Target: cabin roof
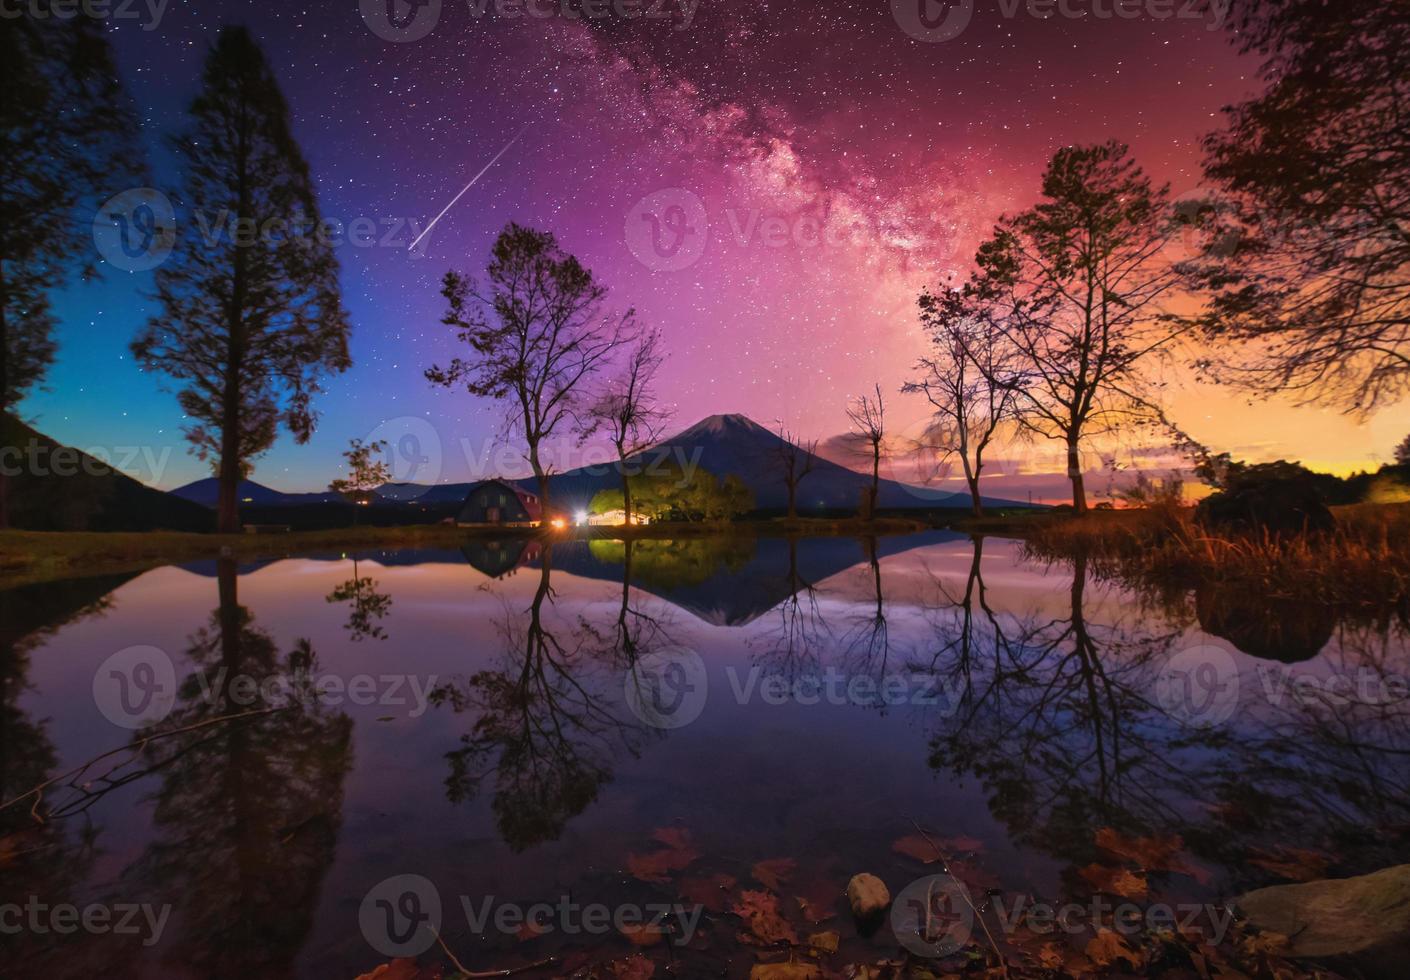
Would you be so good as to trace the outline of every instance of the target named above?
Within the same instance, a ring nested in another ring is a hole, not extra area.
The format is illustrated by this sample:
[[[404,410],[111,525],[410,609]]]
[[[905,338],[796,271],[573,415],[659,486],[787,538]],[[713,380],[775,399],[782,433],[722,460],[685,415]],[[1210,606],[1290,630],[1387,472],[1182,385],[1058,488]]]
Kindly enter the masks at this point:
[[[475,483],[467,491],[462,506],[469,501],[472,496],[481,489],[492,486],[500,488],[516,496],[532,519],[539,519],[541,515],[541,506],[537,495],[521,488],[505,480],[497,478],[492,478]]]

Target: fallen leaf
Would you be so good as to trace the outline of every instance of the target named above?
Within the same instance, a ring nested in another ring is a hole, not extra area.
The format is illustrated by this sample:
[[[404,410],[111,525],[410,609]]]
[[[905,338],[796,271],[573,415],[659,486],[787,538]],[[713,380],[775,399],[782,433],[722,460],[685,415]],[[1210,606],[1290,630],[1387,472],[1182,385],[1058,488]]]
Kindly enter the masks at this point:
[[[1187,875],[1206,885],[1210,880],[1209,873],[1188,863],[1179,853],[1183,848],[1183,840],[1177,835],[1173,835],[1127,838],[1112,828],[1107,827],[1098,829],[1095,836],[1096,844],[1114,856],[1130,862],[1147,871],[1168,871]]]
[[[1330,863],[1329,856],[1313,850],[1294,848],[1282,848],[1275,852],[1260,851],[1247,859],[1249,863],[1289,880],[1306,882],[1324,878]]]
[[[682,828],[660,828],[653,833],[653,838],[664,847],[645,855],[629,853],[627,859],[627,868],[632,875],[642,880],[660,883],[668,883],[670,873],[683,870],[701,855],[692,845],[689,832]]]
[[[649,980],[655,973],[655,963],[642,954],[634,954],[623,959],[615,960],[608,964],[608,968],[612,975],[620,980]]]
[[[909,835],[895,841],[892,846],[893,851],[927,864],[939,862],[940,858],[935,847],[921,835]]]
[[[774,891],[782,891],[781,884],[790,877],[796,868],[796,862],[789,858],[775,858],[756,863],[752,870],[752,876],[758,881]]]
[[[1065,952],[1055,943],[1045,943],[1037,952],[1037,961],[1043,969],[1056,970],[1062,967],[1066,961]]]
[[[796,944],[797,936],[791,925],[786,922],[779,911],[777,897],[766,891],[744,890],[730,909],[743,918],[750,933],[765,944],[785,940]]]
[[[1284,954],[1288,952],[1290,944],[1289,937],[1283,934],[1269,931],[1262,931],[1256,934],[1249,934],[1244,937],[1241,944],[1245,952],[1250,955]]]
[[[430,976],[423,973],[418,967],[415,960],[411,958],[399,958],[387,963],[381,964],[369,973],[359,976],[356,980],[424,980]]]
[[[633,945],[639,947],[653,946],[664,939],[660,926],[643,924],[623,924],[618,927],[619,932]]]
[[[1103,928],[1099,930],[1096,936],[1086,944],[1085,953],[1088,958],[1099,967],[1109,967],[1122,960],[1126,961],[1133,969],[1139,969],[1141,962],[1141,956],[1128,945],[1124,939],[1112,930]]]
[[[1141,899],[1146,897],[1148,889],[1146,879],[1142,875],[1123,868],[1112,868],[1096,864],[1091,864],[1079,871],[1080,875],[1095,891],[1130,899]]]
[[[815,980],[822,977],[822,972],[815,964],[801,962],[783,962],[768,964],[755,964],[750,970],[750,980]]]
[[[679,887],[680,895],[691,904],[718,911],[724,910],[727,906],[729,893],[736,885],[736,878],[726,874],[716,874],[706,878],[686,878],[681,881]]]
[[[837,951],[840,940],[839,934],[833,930],[809,934],[808,945],[812,947],[832,954]]]

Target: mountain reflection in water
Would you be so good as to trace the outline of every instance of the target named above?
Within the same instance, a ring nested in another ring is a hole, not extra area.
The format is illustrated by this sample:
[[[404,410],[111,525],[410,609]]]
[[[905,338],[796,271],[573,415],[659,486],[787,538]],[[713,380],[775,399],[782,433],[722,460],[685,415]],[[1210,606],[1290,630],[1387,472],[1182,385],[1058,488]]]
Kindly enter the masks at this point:
[[[1402,687],[1410,654],[1405,621],[1394,614],[1344,623],[1270,617],[1213,594],[1153,596],[1095,575],[1083,560],[1048,568],[1025,560],[1015,542],[936,533],[882,538],[703,538],[677,541],[475,542],[458,551],[313,556],[239,568],[225,561],[0,592],[0,795],[19,802],[0,811],[1,902],[142,903],[171,909],[160,936],[34,932],[3,937],[6,976],[353,977],[384,961],[359,932],[359,906],[370,888],[394,874],[426,875],[445,899],[445,941],[474,969],[502,968],[589,947],[603,960],[634,949],[625,937],[475,935],[453,900],[676,900],[688,879],[746,878],[755,862],[790,858],[796,885],[842,912],[841,887],[858,870],[877,872],[896,890],[927,871],[891,847],[918,821],[968,846],[956,869],[971,886],[1054,896],[1078,895],[1103,827],[1130,836],[1179,835],[1184,870],[1151,871],[1151,894],[1209,900],[1282,880],[1294,859],[1328,874],[1358,873],[1397,861],[1410,826],[1410,709]],[[111,724],[97,707],[98,668],[112,653],[137,644],[165,651],[180,682],[167,714],[135,732]],[[1215,725],[1180,716],[1162,695],[1172,657],[1200,645],[1222,647],[1236,667],[1237,709]],[[628,692],[651,687],[653,665],[686,651],[704,665],[707,697],[691,724],[663,728],[632,709]],[[735,947],[727,921],[710,947],[677,951],[693,972],[746,976],[752,955]],[[373,679],[378,699],[328,698],[315,684],[324,677]],[[845,927],[844,950],[876,958],[892,947]],[[1355,684],[1295,688],[1294,679],[1354,678]],[[663,859],[660,839],[689,842]],[[655,861],[659,875],[624,873]]]

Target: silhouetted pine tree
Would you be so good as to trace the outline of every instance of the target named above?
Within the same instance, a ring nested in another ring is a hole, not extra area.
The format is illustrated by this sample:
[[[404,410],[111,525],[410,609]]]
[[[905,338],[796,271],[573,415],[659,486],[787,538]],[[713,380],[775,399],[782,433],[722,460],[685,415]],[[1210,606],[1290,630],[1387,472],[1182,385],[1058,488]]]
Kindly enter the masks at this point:
[[[311,435],[316,419],[310,404],[324,374],[349,367],[347,315],[341,303],[337,264],[330,242],[313,232],[321,221],[309,169],[291,133],[288,108],[265,57],[244,27],[224,28],[205,62],[201,91],[190,106],[191,124],[172,141],[183,163],[182,195],[188,210],[171,258],[155,274],[160,310],[134,340],[132,351],[145,368],[163,372],[184,383],[177,397],[193,424],[186,430],[198,456],[212,459],[219,482],[218,530],[238,530],[237,488],[252,459],[272,446],[281,422],[302,443]]]

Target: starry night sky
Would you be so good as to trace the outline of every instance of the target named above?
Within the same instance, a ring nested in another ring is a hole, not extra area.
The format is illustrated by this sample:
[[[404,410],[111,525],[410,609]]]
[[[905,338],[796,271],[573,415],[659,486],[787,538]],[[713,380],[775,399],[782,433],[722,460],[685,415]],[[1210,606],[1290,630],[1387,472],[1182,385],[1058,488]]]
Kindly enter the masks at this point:
[[[610,302],[663,329],[670,355],[659,385],[680,429],[713,412],[739,412],[825,440],[845,429],[844,401],[877,383],[894,393],[924,346],[912,309],[919,288],[965,274],[975,246],[1000,214],[1032,203],[1046,159],[1063,144],[1118,138],[1176,194],[1199,188],[1199,138],[1219,123],[1219,108],[1256,90],[1256,67],[1204,20],[1006,18],[999,0],[980,0],[969,28],[944,43],[920,43],[902,30],[888,0],[701,0],[688,29],[676,3],[672,20],[566,20],[471,14],[464,0],[444,0],[434,26],[422,40],[392,43],[371,31],[354,0],[319,3],[172,0],[155,30],[117,20],[112,32],[121,70],[139,108],[158,188],[176,184],[160,137],[180,124],[208,45],[225,23],[247,24],[276,67],[327,218],[428,221],[523,127],[523,135],[439,223],[415,256],[409,229],[393,227],[395,244],[337,249],[353,328],[354,369],[330,380],[313,442],[300,448],[286,435],[257,463],[255,479],[283,490],[323,488],[350,438],[396,434],[423,418],[440,438],[439,480],[468,477],[462,439],[480,453],[499,426],[495,406],[427,384],[423,369],[456,353],[452,332],[440,324],[439,279],[448,267],[480,272],[495,234],[510,219],[551,230],[611,288]],[[109,269],[100,283],[75,285],[56,298],[62,347],[48,385],[19,406],[40,430],[74,446],[171,446],[168,465],[137,476],[168,488],[208,474],[206,465],[186,455],[175,398],[135,367],[126,346],[147,313],[151,275]],[[1387,454],[1400,434],[1383,418],[1362,426],[1316,410],[1261,404],[1174,379],[1174,417],[1219,447],[1251,455],[1287,455],[1340,470]],[[641,261],[643,197],[673,188],[656,202],[702,201],[709,235],[697,261],[671,272]],[[890,395],[898,428],[923,416],[923,401]]]

